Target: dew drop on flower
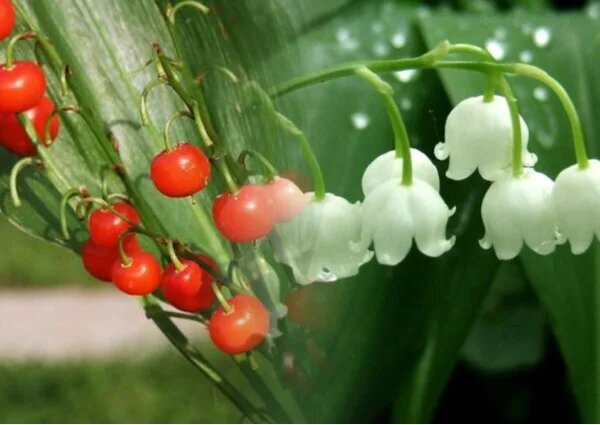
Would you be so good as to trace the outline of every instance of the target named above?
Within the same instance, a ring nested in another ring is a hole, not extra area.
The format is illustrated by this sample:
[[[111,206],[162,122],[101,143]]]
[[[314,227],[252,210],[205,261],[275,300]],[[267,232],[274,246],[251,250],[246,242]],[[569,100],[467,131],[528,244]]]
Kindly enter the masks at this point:
[[[403,110],[410,110],[412,107],[412,102],[410,98],[402,98],[400,102],[400,105]]]
[[[534,30],[533,37],[534,44],[538,47],[542,48],[547,46],[549,43],[551,39],[551,34],[550,30],[546,27],[540,27]]]
[[[380,22],[375,22],[371,24],[371,29],[373,33],[377,34],[382,32],[384,28],[382,23]]]
[[[404,32],[396,32],[391,36],[390,41],[390,42],[394,48],[401,48],[405,46],[406,44],[406,36]]]
[[[409,69],[407,70],[403,70],[394,72],[393,74],[394,76],[399,82],[406,83],[410,82],[417,78],[418,74],[418,71],[413,69]]]
[[[533,91],[533,97],[537,100],[541,102],[546,101],[548,98],[548,91],[546,88],[539,86],[540,87],[536,87]]]
[[[523,50],[519,55],[519,59],[521,62],[528,63],[532,62],[533,58],[533,53],[529,50]]]
[[[323,267],[317,276],[317,280],[323,282],[335,282],[338,278],[335,274],[328,269]]]
[[[389,45],[384,42],[375,42],[373,46],[373,54],[376,56],[380,57],[384,57],[388,55],[390,51]]]
[[[354,113],[350,116],[352,124],[356,129],[361,130],[362,130],[368,127],[370,123],[370,118],[365,113],[361,112],[356,112],[358,113]]]
[[[497,60],[501,60],[504,59],[506,52],[504,47],[501,42],[495,39],[490,39],[486,41],[485,46],[486,50]]]
[[[501,40],[505,39],[507,35],[507,31],[506,28],[502,27],[497,27],[494,33],[494,37],[499,40]]]

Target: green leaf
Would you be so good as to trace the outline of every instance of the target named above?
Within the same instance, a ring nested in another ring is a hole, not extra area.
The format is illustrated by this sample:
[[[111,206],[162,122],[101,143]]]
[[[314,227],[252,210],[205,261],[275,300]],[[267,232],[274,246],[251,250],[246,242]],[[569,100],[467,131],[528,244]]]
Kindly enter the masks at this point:
[[[599,129],[594,115],[600,106],[600,78],[596,70],[600,64],[595,42],[599,36],[597,14],[545,15],[520,13],[506,16],[490,16],[484,21],[474,18],[447,14],[430,17],[422,21],[422,28],[428,45],[432,46],[440,40],[451,37],[453,42],[464,42],[482,45],[491,40],[497,40],[490,47],[503,49],[506,61],[528,60],[547,71],[567,89],[579,111],[591,157],[597,157],[600,152]],[[574,257],[565,246],[560,248],[555,253],[546,257],[536,256],[527,250],[520,257],[529,278],[550,319],[568,367],[575,394],[584,420],[590,422],[600,421],[600,371],[597,360],[600,353],[600,319],[598,315],[600,308],[600,264],[598,260],[598,242],[583,256]],[[522,114],[530,129],[530,147],[539,157],[537,169],[553,177],[562,169],[575,162],[569,127],[563,110],[553,94],[538,83],[515,77],[510,79],[518,99]],[[466,73],[444,71],[440,74],[453,102],[481,92],[483,82]]]

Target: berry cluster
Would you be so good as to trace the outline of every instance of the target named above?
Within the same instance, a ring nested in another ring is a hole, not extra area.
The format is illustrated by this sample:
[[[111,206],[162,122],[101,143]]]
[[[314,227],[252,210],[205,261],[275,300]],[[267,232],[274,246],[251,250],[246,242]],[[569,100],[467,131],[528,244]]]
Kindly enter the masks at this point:
[[[22,114],[33,126],[38,137],[45,145],[49,145],[57,138],[60,127],[60,119],[55,113],[55,106],[51,99],[45,94],[46,88],[46,78],[40,66],[34,62],[25,60],[12,60],[12,50],[8,50],[6,63],[0,66],[0,144],[8,150],[16,155],[24,157],[35,155],[37,151],[36,146],[27,133],[25,128],[18,118],[18,114]],[[13,32],[15,24],[15,13],[11,0],[0,0],[0,40],[6,39]],[[28,38],[34,35],[25,33],[20,38]]]

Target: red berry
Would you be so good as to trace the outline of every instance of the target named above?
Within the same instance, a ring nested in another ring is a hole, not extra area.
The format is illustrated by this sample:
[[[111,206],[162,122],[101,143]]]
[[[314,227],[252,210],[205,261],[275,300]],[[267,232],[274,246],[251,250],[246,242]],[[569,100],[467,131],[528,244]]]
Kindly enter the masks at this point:
[[[288,179],[279,177],[266,184],[264,187],[269,193],[274,205],[277,222],[286,222],[291,220],[302,211],[302,209],[307,205],[308,199],[295,183]]]
[[[247,295],[236,295],[228,301],[233,310],[228,313],[220,306],[213,314],[209,322],[208,328],[210,336],[214,344],[222,351],[229,354],[240,354],[251,350],[261,343],[268,333],[270,324],[269,313],[263,305],[257,298]]]
[[[236,194],[225,192],[217,197],[212,207],[213,218],[217,227],[224,237],[234,242],[249,242],[267,236],[275,223],[275,212],[273,204],[268,192],[261,186],[249,184],[241,187]]]
[[[12,32],[14,28],[15,24],[15,17],[16,19],[14,8],[10,0],[0,0],[0,40],[7,38]]]
[[[118,212],[129,219],[129,222],[120,217],[109,209],[101,208],[94,210],[90,215],[88,224],[90,236],[90,239],[100,246],[115,249],[118,245],[118,240],[121,235],[132,227],[131,222],[135,224],[139,224],[139,217],[134,207],[125,202],[117,202],[111,206]]]
[[[151,169],[150,174],[156,188],[165,195],[171,197],[184,197],[192,195],[200,191],[208,184],[211,174],[211,166],[209,160],[200,148],[190,143],[180,143],[169,149],[163,151],[155,156],[151,164]]]
[[[0,114],[0,143],[10,151],[15,154],[21,156],[33,156],[36,152],[36,148],[18,119],[16,114]],[[48,97],[44,96],[36,106],[24,112],[24,113],[31,121],[40,140],[46,143],[46,125],[48,120],[55,110],[55,105]],[[60,127],[60,119],[57,115],[52,118],[49,129],[49,134],[52,141],[57,137]]]
[[[144,251],[139,251],[130,255],[130,263],[125,265],[118,261],[113,264],[111,273],[112,281],[118,289],[130,295],[148,295],[155,291],[159,286],[162,272],[161,267],[157,260],[150,254]]]
[[[82,251],[82,257],[84,268],[94,277],[102,281],[111,282],[112,265],[119,260],[118,249],[110,249],[99,246],[89,239],[85,244]],[[135,253],[141,249],[134,234],[129,236],[125,238],[124,245],[125,250],[128,255]]]
[[[191,260],[182,260],[182,264],[186,267],[179,272],[172,263],[166,268],[161,281],[161,288],[166,300],[172,305],[180,310],[190,312],[197,312],[205,310],[212,306],[215,300],[215,295],[211,286],[213,279],[211,274],[204,270],[195,262]],[[203,261],[216,268],[216,265],[212,259],[203,256]]]
[[[35,63],[28,61],[15,61],[10,69],[4,65],[0,66],[0,112],[7,113],[18,113],[29,110],[37,105],[43,97],[46,87],[46,80],[42,69]]]

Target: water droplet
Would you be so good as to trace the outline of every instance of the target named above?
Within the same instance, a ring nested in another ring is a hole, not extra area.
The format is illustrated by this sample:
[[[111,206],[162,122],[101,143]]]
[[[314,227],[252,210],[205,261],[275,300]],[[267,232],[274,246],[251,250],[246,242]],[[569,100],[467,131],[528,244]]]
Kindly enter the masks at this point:
[[[502,43],[499,41],[495,39],[490,39],[486,41],[485,46],[486,50],[497,60],[501,60],[504,59],[506,52],[504,47]]]
[[[547,100],[548,98],[548,91],[546,88],[539,86],[540,87],[536,87],[533,91],[533,97],[537,100],[543,102]]]
[[[346,28],[339,28],[336,33],[336,37],[337,41],[341,43],[351,38],[351,36],[349,30]]]
[[[387,43],[383,42],[377,42],[373,44],[373,51],[374,55],[379,57],[383,57],[387,56],[390,52],[390,48]]]
[[[384,28],[382,23],[378,22],[374,22],[371,26],[371,29],[373,33],[377,34],[382,32]]]
[[[523,51],[519,54],[519,60],[522,62],[528,63],[532,62],[533,58],[533,54],[531,51],[527,50]]]
[[[547,46],[549,44],[552,35],[550,31],[547,27],[538,27],[540,28],[536,28],[533,34],[533,38],[534,44],[538,47],[542,48]]]
[[[595,3],[590,3],[588,7],[586,9],[586,15],[593,19],[598,19],[600,16],[600,2],[593,2]]]
[[[407,83],[412,81],[418,77],[419,73],[418,71],[413,69],[408,69],[410,70],[405,70],[397,71],[393,73],[394,77],[399,81],[403,83]]]
[[[322,268],[320,272],[318,274],[316,278],[317,281],[324,282],[334,282],[339,278],[327,268]]]
[[[400,102],[400,105],[403,110],[410,110],[412,107],[412,100],[409,98],[402,98]]]
[[[367,114],[366,114],[362,112],[356,112],[358,113],[353,113],[350,118],[351,118],[352,125],[358,130],[362,130],[368,127],[370,123],[370,119]]]
[[[507,31],[506,28],[502,27],[497,27],[494,33],[494,37],[499,40],[503,40],[505,39],[507,35]]]
[[[395,32],[390,39],[390,42],[394,48],[401,48],[405,46],[406,44],[406,34],[403,32]]]

